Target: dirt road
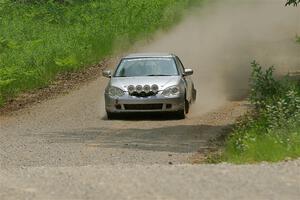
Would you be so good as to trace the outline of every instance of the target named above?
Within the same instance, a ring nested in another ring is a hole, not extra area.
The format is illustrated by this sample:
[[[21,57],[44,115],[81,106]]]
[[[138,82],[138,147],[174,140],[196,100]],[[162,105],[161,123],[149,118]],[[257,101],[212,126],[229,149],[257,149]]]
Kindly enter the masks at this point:
[[[246,102],[240,100],[245,92],[249,73],[249,62],[256,59],[263,64],[280,66],[282,71],[298,67],[300,62],[299,56],[300,48],[294,43],[293,38],[299,29],[299,11],[294,8],[284,8],[281,1],[275,0],[245,1],[235,4],[240,1],[229,0],[225,3],[212,3],[199,9],[167,34],[158,34],[157,39],[146,45],[137,45],[136,51],[172,51],[179,55],[187,66],[195,69],[195,81],[199,92],[198,103],[192,107],[192,111],[186,120],[169,120],[165,118],[148,118],[107,121],[104,113],[103,92],[107,80],[101,77],[66,95],[46,101],[8,116],[0,116],[0,199],[202,199],[297,199],[300,195],[300,162],[296,161],[278,164],[268,164],[237,166],[227,164],[215,165],[188,165],[188,158],[196,152],[208,150],[214,147],[211,141],[224,134],[237,117],[241,115],[247,108]]]

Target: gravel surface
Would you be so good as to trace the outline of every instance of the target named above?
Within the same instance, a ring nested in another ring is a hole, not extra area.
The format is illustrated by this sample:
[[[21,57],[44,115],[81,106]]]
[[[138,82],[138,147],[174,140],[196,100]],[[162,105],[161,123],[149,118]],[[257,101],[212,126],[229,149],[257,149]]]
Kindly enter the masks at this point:
[[[61,167],[57,168],[47,167],[22,168],[6,170],[1,170],[0,175],[0,199],[196,199],[210,199],[214,200],[219,199],[286,199],[290,200],[295,199],[299,199],[300,191],[300,175],[299,171],[300,165],[299,161],[290,162],[273,165],[268,164],[236,166],[226,164],[216,165],[203,165],[199,166],[185,165],[177,165],[173,166],[161,165],[101,165],[77,167]]]
[[[32,108],[1,119],[0,136],[0,199],[200,199],[297,199],[300,195],[300,161],[294,161],[278,164],[268,164],[237,166],[227,164],[213,165],[187,165],[189,157],[200,150],[214,148],[210,141],[225,133],[237,117],[244,113],[247,108],[246,102],[228,102],[216,110],[196,116],[192,115],[184,120],[170,120],[166,118],[135,119],[110,121],[106,120],[103,112],[96,112],[93,108],[102,106],[101,96],[93,91],[97,90],[102,91],[105,80],[101,78],[68,95],[45,102]]]
[[[103,164],[167,164],[171,162],[175,164],[186,163],[189,156],[202,149],[214,148],[210,141],[225,133],[237,117],[247,109],[245,102],[228,102],[215,112],[211,112],[182,120],[172,120],[166,116],[160,117],[152,116],[148,118],[108,121],[105,116],[103,101],[101,95],[107,80],[100,78],[73,92],[68,95],[53,99],[2,119],[0,130],[1,144],[0,148],[1,166],[5,168],[26,166],[30,167],[47,166],[61,167],[70,166],[79,166]]]
[[[278,9],[271,2],[283,3],[278,0],[245,1],[234,10],[237,1],[229,0],[227,5],[215,4],[201,12],[204,16],[188,18],[167,36],[159,39],[142,49],[146,51],[167,51],[166,47],[179,55],[187,66],[195,66],[195,82],[199,95],[197,104],[193,106],[186,120],[173,120],[164,116],[138,117],[110,121],[105,118],[103,92],[108,79],[100,78],[90,81],[62,96],[41,102],[8,115],[0,115],[0,199],[157,199],[298,199],[300,195],[300,160],[274,164],[242,165],[238,166],[229,164],[211,165],[190,165],[189,159],[198,152],[209,151],[216,148],[213,141],[227,133],[234,121],[248,109],[247,102],[236,100],[244,90],[242,86],[247,83],[248,77],[241,71],[230,66],[247,66],[253,57],[260,58],[267,63],[285,65],[299,62],[299,56],[292,53],[300,51],[290,38],[290,33],[294,36],[296,31],[288,29],[293,22],[294,12],[275,12],[271,10],[269,15],[264,14],[267,8]],[[232,30],[246,29],[249,33],[244,36],[232,34]],[[264,39],[271,33],[282,33],[277,30],[283,30],[283,37]],[[250,34],[251,29],[255,30],[254,36]],[[234,38],[239,38],[237,46]],[[259,29],[255,28],[259,21]],[[240,22],[247,19],[247,23]],[[258,56],[252,55],[256,51]],[[247,49],[238,49],[245,46]],[[277,14],[284,13],[282,17]],[[241,27],[244,23],[248,26]],[[189,42],[184,38],[190,38]],[[273,17],[272,13],[279,18]]]

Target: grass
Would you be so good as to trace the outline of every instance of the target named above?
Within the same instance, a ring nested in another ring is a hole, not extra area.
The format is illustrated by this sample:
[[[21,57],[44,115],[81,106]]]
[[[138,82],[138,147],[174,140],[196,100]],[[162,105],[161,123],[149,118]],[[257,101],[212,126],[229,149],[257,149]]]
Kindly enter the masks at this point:
[[[78,70],[97,62],[117,50],[123,50],[129,48],[132,44],[138,40],[150,37],[153,33],[159,29],[167,29],[175,23],[181,18],[183,11],[194,3],[202,1],[200,0],[114,0],[109,1],[99,0],[82,0],[63,1],[66,3],[59,3],[55,1],[47,0],[41,1],[29,0],[25,1],[11,0],[0,0],[0,106],[4,105],[6,101],[25,91],[32,90],[48,85],[55,77],[59,73]]]
[[[252,111],[241,118],[237,123],[231,135],[227,138],[224,151],[222,155],[217,155],[209,159],[213,161],[223,161],[241,164],[242,163],[254,163],[263,161],[274,162],[281,161],[287,159],[294,159],[300,157],[300,82],[295,82],[286,78],[282,80],[275,80],[273,76],[274,67],[263,71],[260,65],[252,62],[251,93],[250,101],[253,107]]]
[[[274,130],[267,133],[261,132],[255,129],[255,128],[247,130],[243,133],[244,137],[241,141],[237,137],[233,137],[228,140],[225,149],[222,160],[225,161],[235,163],[252,163],[264,161],[270,162],[274,162],[281,161],[287,159],[294,159],[300,157],[300,126],[287,130],[285,129]],[[241,150],[236,147],[242,143],[245,149]]]

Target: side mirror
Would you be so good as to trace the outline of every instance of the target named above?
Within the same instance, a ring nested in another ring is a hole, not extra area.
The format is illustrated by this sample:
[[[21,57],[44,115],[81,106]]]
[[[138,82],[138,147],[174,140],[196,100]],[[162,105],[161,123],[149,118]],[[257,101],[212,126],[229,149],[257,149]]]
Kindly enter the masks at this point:
[[[192,73],[194,73],[192,69],[185,69],[184,72],[184,76],[190,76],[194,74]]]
[[[104,70],[102,73],[103,76],[107,78],[111,78],[111,71],[109,70]]]

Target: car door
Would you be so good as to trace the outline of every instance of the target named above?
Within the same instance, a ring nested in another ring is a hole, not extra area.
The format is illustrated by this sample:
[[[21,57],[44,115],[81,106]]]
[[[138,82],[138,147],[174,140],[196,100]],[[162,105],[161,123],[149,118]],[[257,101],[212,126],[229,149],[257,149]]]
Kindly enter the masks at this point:
[[[175,60],[176,58],[176,63],[180,72],[180,73],[182,76],[183,81],[185,82],[186,90],[186,97],[188,101],[191,101],[192,99],[192,94],[193,82],[191,78],[191,76],[184,76],[184,68],[185,70],[184,66],[179,58],[176,55]]]

